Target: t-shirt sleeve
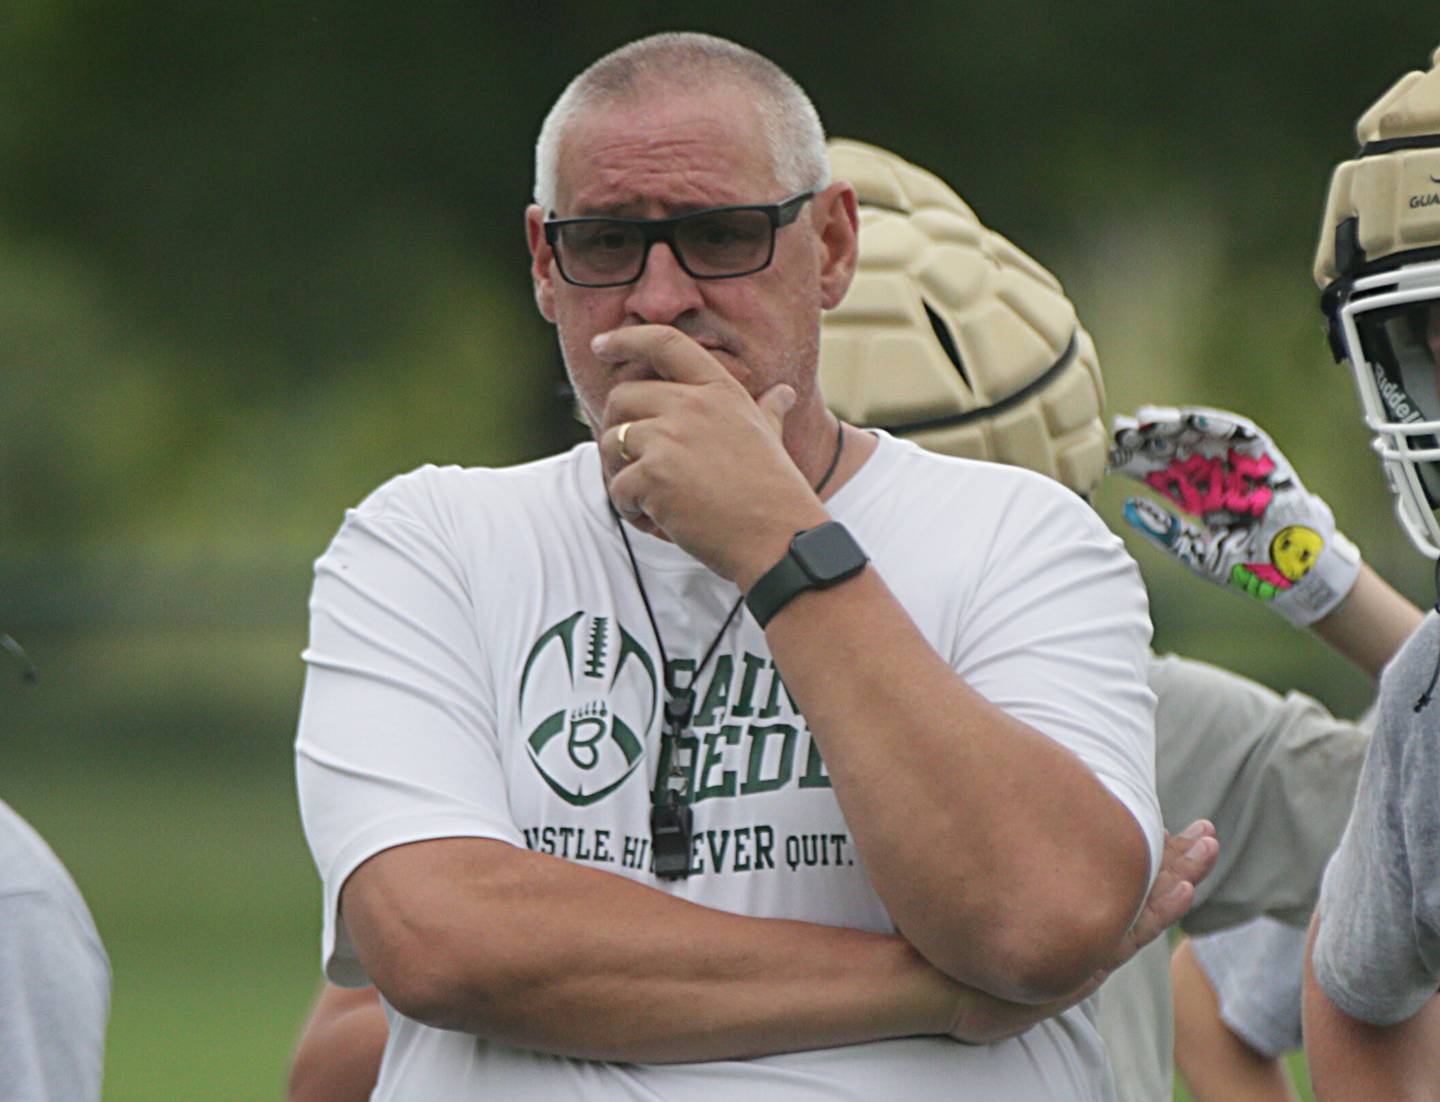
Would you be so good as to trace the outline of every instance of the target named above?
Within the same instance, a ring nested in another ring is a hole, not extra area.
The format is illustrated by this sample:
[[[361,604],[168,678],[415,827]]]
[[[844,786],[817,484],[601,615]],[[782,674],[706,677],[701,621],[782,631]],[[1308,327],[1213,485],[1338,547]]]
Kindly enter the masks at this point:
[[[0,1099],[99,1099],[101,1084],[105,1033],[109,1004],[109,964],[87,913],[77,914],[77,907],[52,891],[35,889],[12,891],[0,884],[0,1048]]]
[[[1440,887],[1440,748],[1434,716],[1413,725],[1381,722],[1367,754],[1358,785],[1358,796],[1342,841],[1326,871],[1320,894],[1320,924],[1313,955],[1313,969],[1318,983],[1334,1004],[1349,1016],[1381,1026],[1410,1018],[1435,994],[1440,977],[1440,934],[1435,925]],[[1387,721],[1400,710],[1387,710]]]
[[[1192,934],[1217,931],[1265,914],[1300,927],[1307,923],[1319,888],[1321,874],[1344,829],[1368,739],[1368,731],[1358,724],[1334,717],[1316,701],[1297,692],[1283,696],[1242,676],[1201,662],[1168,655],[1151,663],[1151,685],[1157,695],[1157,786],[1167,828],[1176,832],[1198,817],[1213,820],[1222,847],[1215,867],[1198,888],[1195,902],[1182,924]]]
[[[510,812],[497,741],[494,698],[477,635],[474,596],[461,559],[451,551],[443,523],[429,514],[422,483],[412,474],[383,488],[347,517],[338,535],[316,564],[305,685],[296,746],[300,807],[307,838],[324,885],[323,961],[330,980],[350,986],[369,982],[337,911],[344,880],[367,858],[394,846],[433,838],[467,836],[524,844]]]
[[[1221,1020],[1249,1046],[1267,1057],[1276,1058],[1302,1047],[1301,1016],[1301,990],[1307,929],[1264,917],[1219,932],[1190,939],[1195,958],[1215,993]]]
[[[1034,475],[1013,498],[1009,515],[1026,517],[1026,526],[1009,525],[1010,537],[989,550],[986,576],[978,581],[973,604],[959,613],[953,666],[989,701],[1070,749],[1133,815],[1149,843],[1152,875],[1158,867],[1164,832],[1155,788],[1154,735],[1155,698],[1146,680],[1151,628],[1145,591],[1136,564],[1095,513],[1063,488]]]

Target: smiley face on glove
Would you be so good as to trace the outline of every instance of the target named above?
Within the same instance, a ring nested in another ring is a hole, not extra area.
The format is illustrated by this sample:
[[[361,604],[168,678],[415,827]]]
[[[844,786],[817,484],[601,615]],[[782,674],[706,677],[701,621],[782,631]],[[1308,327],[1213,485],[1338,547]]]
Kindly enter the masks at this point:
[[[1293,525],[1280,530],[1272,541],[1270,549],[1270,557],[1277,570],[1290,582],[1297,582],[1311,570],[1324,546],[1324,540],[1314,529],[1300,525]]]

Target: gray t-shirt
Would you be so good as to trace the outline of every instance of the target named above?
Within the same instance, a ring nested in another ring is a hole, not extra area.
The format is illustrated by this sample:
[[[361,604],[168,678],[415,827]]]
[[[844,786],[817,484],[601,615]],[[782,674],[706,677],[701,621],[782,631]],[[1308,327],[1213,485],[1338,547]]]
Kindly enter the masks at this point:
[[[1440,693],[1418,712],[1414,708],[1440,663],[1440,618],[1432,611],[1387,668],[1381,682],[1378,724],[1362,769],[1356,802],[1340,846],[1326,870],[1319,906],[1320,926],[1312,962],[1316,978],[1329,999],[1349,1016],[1381,1026],[1412,1017],[1440,987]]]
[[[94,1102],[100,1098],[105,1030],[109,1007],[110,973],[108,960],[90,914],[73,880],[41,837],[7,805],[0,801],[0,1099],[30,1102]]]

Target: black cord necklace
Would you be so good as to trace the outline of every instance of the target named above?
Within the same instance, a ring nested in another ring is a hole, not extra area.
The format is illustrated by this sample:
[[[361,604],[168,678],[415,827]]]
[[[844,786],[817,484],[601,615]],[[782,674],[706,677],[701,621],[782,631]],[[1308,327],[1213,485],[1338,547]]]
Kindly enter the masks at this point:
[[[712,640],[683,691],[672,693],[669,679],[670,667],[665,645],[624,524],[612,503],[610,507],[623,542],[635,581],[660,653],[663,685],[666,695],[663,719],[661,759],[669,761],[663,792],[657,791],[652,798],[651,825],[653,862],[656,875],[667,880],[689,876],[694,815],[689,804],[686,775],[680,764],[681,738],[692,720],[695,706],[695,686],[743,603],[743,593],[732,605],[719,630]],[[838,421],[836,443],[830,462],[813,491],[818,495],[823,492],[837,469],[843,452],[844,424]]]
[[[1437,653],[1435,665],[1428,685],[1414,704],[1413,711],[1418,714],[1431,702],[1437,683],[1440,678],[1440,653]],[[1440,561],[1436,562],[1436,580],[1437,598],[1434,606],[1437,613],[1440,613]]]

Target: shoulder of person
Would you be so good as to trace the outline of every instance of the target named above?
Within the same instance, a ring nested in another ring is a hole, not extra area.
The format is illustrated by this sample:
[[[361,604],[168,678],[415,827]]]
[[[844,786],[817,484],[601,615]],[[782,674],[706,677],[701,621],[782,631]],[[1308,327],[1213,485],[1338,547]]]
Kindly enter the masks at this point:
[[[585,449],[594,445],[582,444],[566,452],[503,467],[444,465],[426,464],[389,479],[346,513],[347,519],[358,516],[368,520],[389,519],[430,527],[439,522],[443,528],[458,515],[522,508],[553,495],[572,477]]]
[[[1019,496],[1024,507],[1054,509],[1059,513],[1073,515],[1102,529],[1107,528],[1090,503],[1056,479],[1027,468],[990,460],[975,459],[943,454],[928,450],[911,441],[886,435],[882,437],[882,449],[893,469],[893,476],[905,484],[924,481],[926,493],[972,500],[993,500],[1003,505]]]
[[[88,915],[77,887],[63,863],[33,826],[5,803],[0,800],[0,900],[21,896],[48,901],[44,910],[33,910],[36,914],[56,912],[66,914],[78,911]]]
[[[902,532],[909,546],[918,540],[945,550],[945,559],[984,588],[1011,578],[1029,587],[1041,582],[1091,584],[1103,578],[1125,579],[1120,583],[1133,589],[1142,587],[1138,571],[1120,539],[1085,500],[1058,481],[1033,471],[998,463],[932,454],[907,441],[882,438],[876,480],[865,491],[875,514],[869,519],[887,531]]]

